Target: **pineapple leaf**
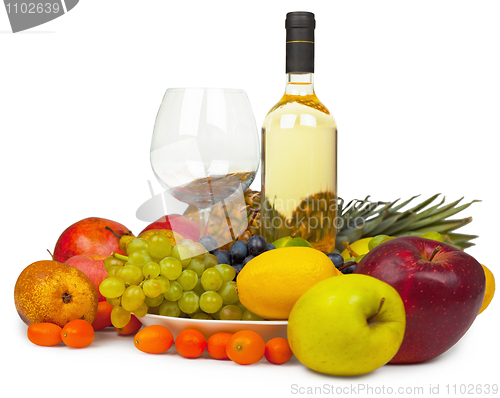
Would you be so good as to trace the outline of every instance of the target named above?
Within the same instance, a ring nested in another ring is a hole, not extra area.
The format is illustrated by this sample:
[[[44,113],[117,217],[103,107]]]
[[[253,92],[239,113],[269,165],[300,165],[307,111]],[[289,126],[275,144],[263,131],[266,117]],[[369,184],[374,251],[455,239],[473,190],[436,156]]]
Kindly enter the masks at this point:
[[[372,235],[375,236],[380,234],[383,232],[392,225],[400,218],[406,215],[406,212],[402,213],[396,213],[391,215],[387,217],[382,221],[378,227],[371,231]]]
[[[376,217],[367,221],[365,224],[363,228],[363,237],[373,236],[371,232],[375,229],[383,222],[384,218],[382,217]]]
[[[449,220],[441,221],[437,224],[427,226],[422,228],[404,232],[399,234],[394,235],[397,237],[408,235],[417,236],[424,233],[433,231],[441,233],[452,231],[466,225],[472,221],[472,217],[468,217],[460,220]]]
[[[445,198],[438,204],[428,209],[418,213],[414,212],[411,210],[407,211],[409,215],[401,218],[403,219],[397,222],[390,228],[384,232],[388,235],[391,235],[400,231],[406,229],[411,225],[413,228],[413,223],[431,214],[436,209],[444,202]]]
[[[436,194],[431,197],[417,205],[410,209],[405,212],[406,213],[416,213],[427,206],[435,200],[440,194]]]
[[[444,239],[445,243],[450,242],[460,243],[464,243],[476,238],[480,237],[477,235],[473,235],[454,233],[448,233],[444,235]]]
[[[392,203],[390,207],[389,212],[392,213],[397,211],[405,206],[420,195],[416,195],[407,200],[395,207],[392,207],[392,205],[396,203],[399,199],[393,202]]]
[[[469,207],[473,203],[477,201],[475,200],[471,202],[455,208],[448,209],[444,211],[438,213],[430,217],[423,219],[412,224],[412,229],[419,229],[426,226],[431,225],[435,223],[445,219]]]

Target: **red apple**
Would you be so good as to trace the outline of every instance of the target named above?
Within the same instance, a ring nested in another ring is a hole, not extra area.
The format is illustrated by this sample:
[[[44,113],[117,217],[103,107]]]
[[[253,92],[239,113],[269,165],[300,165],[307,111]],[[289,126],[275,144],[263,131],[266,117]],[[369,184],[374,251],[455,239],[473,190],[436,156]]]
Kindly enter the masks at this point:
[[[67,228],[61,235],[56,243],[53,255],[54,260],[61,262],[65,262],[68,258],[81,254],[86,254],[105,257],[109,256],[113,251],[122,254],[119,244],[119,236],[131,234],[131,232],[123,225],[113,221],[101,218],[93,217],[81,220]]]
[[[167,229],[176,232],[186,239],[190,239],[196,242],[200,239],[200,225],[197,223],[181,215],[175,214],[171,214],[173,215],[164,216],[160,218],[154,222],[148,225],[141,233],[153,229]]]
[[[86,274],[96,287],[98,294],[98,301],[106,301],[105,297],[100,294],[99,290],[99,286],[102,281],[107,277],[107,273],[104,267],[104,261],[107,257],[88,255],[90,254],[82,254],[71,257],[64,263],[78,269]]]
[[[449,245],[436,241],[419,237],[407,236],[387,241],[368,252],[355,269],[353,273],[370,275],[391,285],[397,290],[404,302],[406,314],[406,330],[401,347],[390,363],[414,363],[427,361],[445,352],[460,340],[472,324],[481,306],[485,290],[485,277],[481,265],[470,255]]]

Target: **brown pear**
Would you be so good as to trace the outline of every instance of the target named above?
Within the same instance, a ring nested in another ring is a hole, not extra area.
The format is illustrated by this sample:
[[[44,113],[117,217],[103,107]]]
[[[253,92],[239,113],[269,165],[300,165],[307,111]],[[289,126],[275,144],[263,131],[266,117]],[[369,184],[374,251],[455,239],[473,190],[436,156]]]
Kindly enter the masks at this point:
[[[63,328],[66,323],[75,319],[83,319],[92,324],[97,312],[98,296],[96,287],[85,273],[74,267],[52,260],[42,260],[34,263],[25,268],[19,276],[14,289],[15,306],[22,320],[27,324],[47,322],[56,324]]]

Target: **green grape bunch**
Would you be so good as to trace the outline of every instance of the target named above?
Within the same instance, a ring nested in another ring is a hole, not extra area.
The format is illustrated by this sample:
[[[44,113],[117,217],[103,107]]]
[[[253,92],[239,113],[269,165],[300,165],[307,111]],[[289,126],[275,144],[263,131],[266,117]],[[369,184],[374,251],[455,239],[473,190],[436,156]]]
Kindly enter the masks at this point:
[[[244,320],[264,320],[246,309],[239,301],[235,282],[236,270],[229,264],[219,264],[216,256],[208,252],[201,243],[186,239],[174,246],[166,234],[157,231],[147,239],[135,238],[127,244],[127,256],[114,253],[104,261],[104,267],[107,272],[107,278],[102,281],[99,287],[99,291],[113,307],[111,318],[113,326],[120,328],[126,326],[132,314],[140,318],[148,314],[154,314],[171,317],[189,317],[197,319]]]

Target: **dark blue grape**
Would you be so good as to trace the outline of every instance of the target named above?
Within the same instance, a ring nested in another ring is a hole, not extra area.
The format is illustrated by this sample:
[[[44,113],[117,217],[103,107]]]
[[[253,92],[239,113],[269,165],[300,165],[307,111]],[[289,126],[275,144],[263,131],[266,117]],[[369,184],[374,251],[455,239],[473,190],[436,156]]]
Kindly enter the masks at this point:
[[[236,278],[240,272],[242,270],[243,266],[242,264],[236,264],[234,265],[233,266],[234,270],[235,268],[236,273],[235,278],[232,280],[236,280]]]
[[[207,235],[205,236],[204,236],[199,239],[199,243],[200,243],[204,246],[207,251],[213,254],[219,247],[219,244],[217,240],[213,236]]]
[[[344,265],[344,258],[338,253],[328,253],[327,256],[333,263],[337,269]]]
[[[232,244],[232,245],[229,252],[231,257],[231,265],[237,264],[241,264],[245,258],[246,256],[247,258],[248,250],[247,243],[243,241],[237,241]]]
[[[242,266],[245,266],[249,261],[255,257],[256,256],[254,256],[250,254],[250,255],[247,256],[244,260],[242,264]]]
[[[229,252],[228,252],[224,250],[218,250],[213,253],[215,257],[216,257],[219,264],[226,264],[230,265],[231,263],[231,258]]]
[[[345,265],[351,264],[350,265],[343,269],[341,271],[342,274],[352,274],[357,265],[357,263],[355,262],[346,262]]]
[[[277,248],[273,245],[275,244],[269,243],[267,244],[266,245],[266,251],[273,250]]]
[[[250,237],[247,243],[249,253],[254,256],[257,256],[262,253],[266,250],[266,242],[264,238],[262,236],[258,235],[252,235],[254,236]]]

